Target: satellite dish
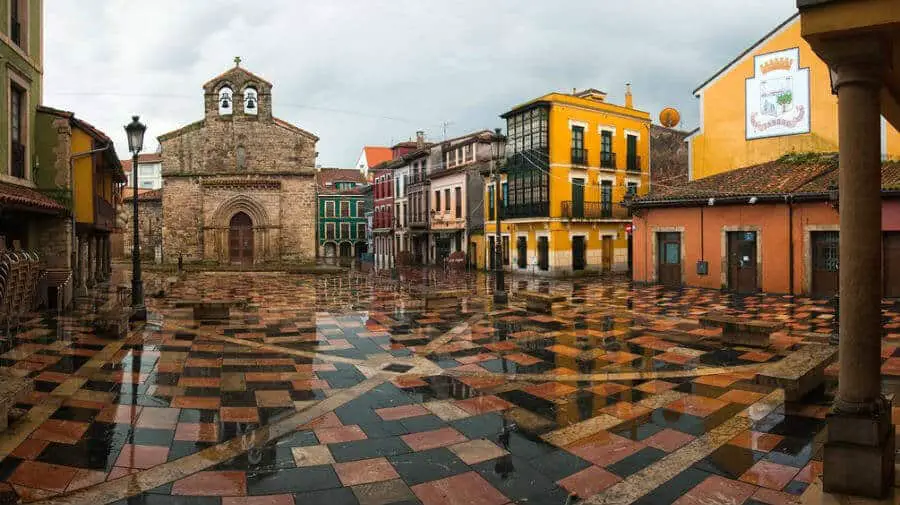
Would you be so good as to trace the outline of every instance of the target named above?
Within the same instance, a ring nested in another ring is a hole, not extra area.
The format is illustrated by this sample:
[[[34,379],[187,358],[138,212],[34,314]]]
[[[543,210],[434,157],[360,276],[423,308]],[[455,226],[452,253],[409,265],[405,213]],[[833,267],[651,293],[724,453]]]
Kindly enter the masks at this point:
[[[679,124],[680,120],[680,113],[675,109],[671,107],[666,107],[660,112],[659,119],[661,124],[666,127],[672,128]]]

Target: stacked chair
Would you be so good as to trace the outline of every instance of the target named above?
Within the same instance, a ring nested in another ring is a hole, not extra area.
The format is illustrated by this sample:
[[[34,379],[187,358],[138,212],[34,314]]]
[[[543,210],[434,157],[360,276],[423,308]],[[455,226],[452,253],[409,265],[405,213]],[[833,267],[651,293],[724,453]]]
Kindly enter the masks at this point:
[[[9,251],[3,250],[0,254],[0,322],[5,323],[8,335],[11,326],[17,326],[23,317],[36,309],[40,300],[38,293],[44,272],[39,255],[35,252],[20,250]]]

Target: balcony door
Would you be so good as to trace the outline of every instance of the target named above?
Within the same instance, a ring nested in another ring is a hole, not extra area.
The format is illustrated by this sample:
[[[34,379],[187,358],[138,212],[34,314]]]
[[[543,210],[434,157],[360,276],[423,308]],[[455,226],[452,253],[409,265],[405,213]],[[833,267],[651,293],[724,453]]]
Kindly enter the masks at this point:
[[[572,213],[570,217],[577,218],[584,218],[584,189],[585,179],[579,178],[572,178]]]

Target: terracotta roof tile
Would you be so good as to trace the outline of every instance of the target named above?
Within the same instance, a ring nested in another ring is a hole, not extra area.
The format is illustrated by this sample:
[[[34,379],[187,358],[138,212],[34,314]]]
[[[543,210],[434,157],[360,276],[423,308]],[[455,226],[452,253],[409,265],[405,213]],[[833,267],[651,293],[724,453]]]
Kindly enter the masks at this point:
[[[64,211],[65,207],[49,197],[36,190],[23,186],[4,182],[0,182],[0,207],[10,206],[55,213]]]
[[[365,146],[364,149],[366,157],[366,161],[369,167],[373,167],[381,163],[392,159],[392,150],[390,147],[370,146]]]
[[[838,159],[836,154],[799,153],[786,155],[769,162],[737,169],[692,181],[676,187],[654,187],[649,194],[635,200],[635,206],[664,205],[668,202],[683,201],[700,201],[712,198],[745,197],[758,196],[811,195],[820,194],[826,196],[830,189],[838,185]],[[882,164],[882,189],[900,190],[900,161],[889,161]]]
[[[316,183],[319,194],[353,194],[362,192],[367,181],[361,172],[357,169],[323,169],[316,173]],[[337,190],[333,187],[335,182],[353,182],[358,183],[356,187],[346,190]]]

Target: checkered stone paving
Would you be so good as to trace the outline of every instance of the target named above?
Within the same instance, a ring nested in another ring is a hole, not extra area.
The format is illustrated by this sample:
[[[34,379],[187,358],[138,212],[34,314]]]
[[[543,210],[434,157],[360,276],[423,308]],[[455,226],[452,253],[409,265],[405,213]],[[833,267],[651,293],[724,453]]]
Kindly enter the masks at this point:
[[[24,412],[0,438],[0,498],[50,504],[102,503],[267,504],[312,503],[358,504],[417,503],[425,504],[588,503],[794,503],[821,472],[824,419],[831,402],[833,384],[812,393],[801,403],[785,403],[781,392],[754,384],[756,371],[807,343],[827,341],[837,322],[830,301],[762,295],[741,297],[706,290],[635,287],[618,278],[559,281],[513,279],[509,307],[494,307],[490,300],[490,279],[482,275],[406,270],[396,279],[363,272],[315,275],[224,273],[190,274],[162,298],[150,299],[151,320],[121,340],[101,340],[91,329],[89,312],[58,318],[34,315],[3,340],[2,371],[35,379],[35,392],[17,407]],[[718,331],[700,327],[697,318],[710,311],[785,324],[765,350],[720,345]],[[900,309],[884,303],[884,376],[899,375]],[[227,320],[197,321],[182,301],[197,299],[240,301]],[[521,289],[565,295],[550,313],[530,312],[515,295]]]

